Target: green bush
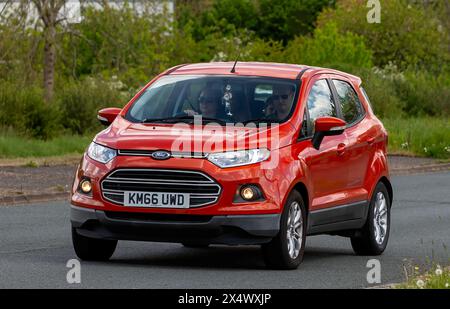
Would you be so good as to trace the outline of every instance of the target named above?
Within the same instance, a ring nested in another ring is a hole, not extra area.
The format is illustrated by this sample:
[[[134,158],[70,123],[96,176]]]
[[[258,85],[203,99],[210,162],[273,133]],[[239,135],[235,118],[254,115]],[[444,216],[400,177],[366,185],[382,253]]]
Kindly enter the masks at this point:
[[[407,71],[404,75],[404,81],[396,84],[398,95],[406,104],[404,109],[407,114],[413,116],[426,115],[443,117],[441,116],[450,116],[450,75],[443,74],[437,75],[422,71],[417,72]]]
[[[436,75],[425,71],[417,72],[410,71],[400,72],[395,65],[389,65],[382,69],[374,67],[370,70],[362,69],[355,69],[351,72],[362,78],[363,86],[366,90],[371,100],[375,113],[382,117],[394,117],[407,116],[411,117],[424,116],[446,117],[450,116],[450,76],[445,74]]]
[[[298,37],[290,42],[284,53],[286,62],[292,63],[305,64],[317,66],[332,67],[337,64],[350,64],[355,67],[362,68],[368,68],[372,67],[372,52],[366,46],[363,38],[358,35],[348,32],[344,34],[339,33],[337,26],[333,23],[328,23],[325,27],[316,29],[313,37]]]
[[[5,128],[9,127],[14,129],[22,134],[39,139],[48,139],[58,135],[61,128],[60,124],[60,114],[58,108],[53,104],[46,104],[43,100],[42,90],[33,86],[23,87],[6,82],[0,84],[0,127]]]
[[[82,81],[72,81],[67,83],[57,94],[57,103],[61,112],[62,120],[62,126],[74,134],[84,134],[99,130],[102,127],[97,119],[97,111],[105,107],[123,107],[129,98],[129,94],[121,92],[114,88],[114,84],[90,78]]]
[[[0,82],[0,128],[9,128],[21,135],[46,140],[65,133],[84,134],[100,130],[101,126],[96,117],[98,110],[105,107],[115,106],[120,107],[124,106],[131,96],[127,91],[120,91],[116,88],[121,88],[121,81],[106,82],[90,78],[82,81],[69,81],[58,85],[54,101],[49,103],[44,102],[42,89],[35,86],[22,86],[8,82]]]
[[[401,80],[403,76],[381,70],[377,68],[367,69],[356,68],[351,71],[350,72],[358,76],[362,79],[362,86],[366,91],[370,99],[372,107],[376,115],[380,117],[399,117],[404,116],[404,112],[403,112],[405,104],[402,99],[398,95],[396,89],[396,81]]]
[[[417,70],[424,69],[436,72],[440,71],[444,65],[448,67],[450,59],[448,48],[450,38],[448,30],[440,20],[436,10],[424,9],[420,3],[425,1],[408,1],[404,0],[388,1],[381,1],[381,23],[367,23],[368,8],[366,0],[338,0],[335,9],[326,9],[318,16],[317,23],[319,28],[325,27],[330,22],[335,23],[342,34],[350,31],[363,37],[366,43],[373,51],[373,61],[376,66],[383,67],[391,62],[396,64],[401,70],[412,69]],[[438,1],[426,1],[429,2],[440,2]]]

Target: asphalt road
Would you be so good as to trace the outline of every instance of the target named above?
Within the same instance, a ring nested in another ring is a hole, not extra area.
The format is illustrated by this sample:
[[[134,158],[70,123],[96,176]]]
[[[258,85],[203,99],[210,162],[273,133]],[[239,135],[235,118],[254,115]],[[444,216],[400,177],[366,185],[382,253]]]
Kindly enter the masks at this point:
[[[316,236],[308,238],[304,262],[297,271],[282,271],[266,270],[258,247],[234,247],[216,246],[206,249],[187,249],[178,244],[120,242],[110,262],[81,262],[81,284],[67,284],[67,261],[76,257],[71,245],[68,203],[55,202],[35,205],[0,207],[0,288],[233,288],[356,288],[373,286],[366,281],[368,257],[354,256],[349,239],[333,236]],[[392,212],[392,225],[390,242],[384,254],[378,258],[381,264],[381,284],[403,281],[404,277],[403,265],[417,264],[421,267],[435,263],[450,265],[450,172],[403,176],[394,177],[395,199]]]

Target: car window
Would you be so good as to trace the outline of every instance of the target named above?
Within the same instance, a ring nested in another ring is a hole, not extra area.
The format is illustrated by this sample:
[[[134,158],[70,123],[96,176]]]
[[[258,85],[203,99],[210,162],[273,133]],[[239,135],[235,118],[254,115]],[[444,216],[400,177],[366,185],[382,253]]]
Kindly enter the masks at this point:
[[[262,101],[265,102],[269,96],[270,97],[273,93],[273,85],[263,84],[257,84],[254,91],[254,99],[258,101]]]
[[[181,96],[181,103],[179,108],[176,108],[177,111],[182,111],[191,109],[194,110],[199,110],[198,101],[197,99],[200,95],[201,90],[205,88],[206,87],[206,83],[198,82],[196,83],[190,83],[185,85],[184,93]]]
[[[336,89],[338,95],[339,103],[341,108],[343,119],[349,124],[350,124],[358,120],[364,114],[361,103],[359,99],[357,94],[351,85],[347,82],[340,80],[333,80],[333,83]]]
[[[367,94],[366,90],[362,87],[360,87],[360,89],[364,96],[371,109],[373,109],[372,104]]]
[[[126,114],[126,119],[132,122],[141,122],[166,120],[191,121],[193,115],[201,115],[205,118],[220,120],[221,123],[246,123],[250,122],[265,123],[281,123],[289,119],[295,106],[299,83],[295,80],[264,77],[231,76],[178,75],[172,76],[168,75],[162,77],[149,87],[142,94],[133,104]]]
[[[311,136],[313,132],[313,126],[314,122],[317,118],[330,116],[331,117],[337,117],[336,105],[333,100],[332,93],[326,80],[322,79],[315,82],[308,96],[307,103],[307,110],[309,117],[307,128],[302,128],[302,132],[307,132],[307,136]]]

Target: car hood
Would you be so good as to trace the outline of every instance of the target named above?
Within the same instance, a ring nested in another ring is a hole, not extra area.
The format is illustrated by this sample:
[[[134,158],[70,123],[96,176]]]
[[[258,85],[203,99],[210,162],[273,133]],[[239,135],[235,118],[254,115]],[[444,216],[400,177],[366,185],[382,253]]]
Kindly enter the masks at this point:
[[[165,150],[175,152],[202,152],[206,153],[257,148],[277,149],[288,145],[292,142],[295,131],[291,124],[287,123],[259,128],[243,127],[231,129],[223,126],[201,125],[196,126],[184,123],[178,124],[148,124],[132,123],[119,116],[108,128],[102,131],[95,137],[94,141],[105,146],[116,149],[125,150]]]

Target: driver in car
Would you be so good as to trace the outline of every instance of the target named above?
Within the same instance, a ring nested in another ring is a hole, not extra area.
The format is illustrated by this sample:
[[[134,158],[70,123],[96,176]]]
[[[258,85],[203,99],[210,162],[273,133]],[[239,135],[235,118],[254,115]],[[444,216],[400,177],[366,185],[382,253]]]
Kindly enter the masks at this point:
[[[200,93],[198,98],[199,108],[200,113],[190,109],[183,111],[190,116],[197,115],[201,115],[206,118],[211,118],[224,119],[225,112],[221,104],[221,94],[219,90],[208,88],[204,88]]]
[[[289,115],[293,102],[295,91],[292,86],[284,85],[278,85],[274,87],[272,96],[267,100],[271,102],[271,107],[269,110],[272,112],[268,115],[268,119],[274,120],[278,120],[280,121],[286,119]]]

